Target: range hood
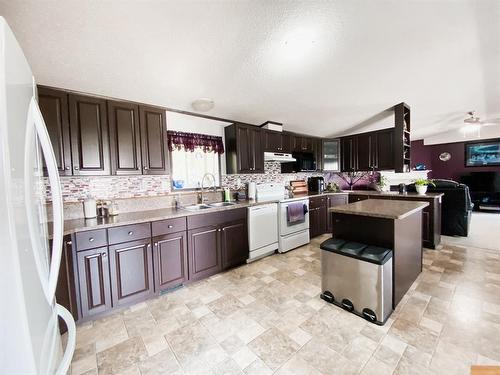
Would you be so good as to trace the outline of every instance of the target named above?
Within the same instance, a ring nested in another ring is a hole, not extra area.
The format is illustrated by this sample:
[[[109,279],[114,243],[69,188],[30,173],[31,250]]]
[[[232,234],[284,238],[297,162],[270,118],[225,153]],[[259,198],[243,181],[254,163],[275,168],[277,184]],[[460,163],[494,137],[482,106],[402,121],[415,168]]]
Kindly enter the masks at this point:
[[[281,163],[294,162],[297,160],[289,153],[282,153],[264,152],[264,160],[267,161],[276,161]]]

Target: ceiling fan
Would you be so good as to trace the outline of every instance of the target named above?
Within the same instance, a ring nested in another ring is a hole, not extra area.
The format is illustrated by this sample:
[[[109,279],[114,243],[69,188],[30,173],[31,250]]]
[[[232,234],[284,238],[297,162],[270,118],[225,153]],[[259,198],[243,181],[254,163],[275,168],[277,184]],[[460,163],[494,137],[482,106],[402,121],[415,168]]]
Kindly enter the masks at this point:
[[[480,131],[483,126],[499,125],[498,119],[487,121],[482,121],[480,117],[476,115],[475,111],[467,111],[467,117],[463,120],[465,125],[460,128],[465,137],[466,136],[476,135],[478,138],[480,135]]]

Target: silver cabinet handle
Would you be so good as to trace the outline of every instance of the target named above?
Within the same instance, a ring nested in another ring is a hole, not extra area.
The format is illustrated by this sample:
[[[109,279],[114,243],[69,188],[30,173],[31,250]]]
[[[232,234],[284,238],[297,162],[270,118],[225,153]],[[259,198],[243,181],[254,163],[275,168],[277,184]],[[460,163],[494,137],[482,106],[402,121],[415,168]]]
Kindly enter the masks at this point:
[[[144,170],[148,170],[149,168],[145,166],[144,169]]]
[[[66,170],[70,170],[70,167],[68,166],[65,167]]]
[[[129,236],[133,235],[133,231],[129,231],[128,234]]]
[[[101,253],[101,256],[104,258],[108,257],[107,256],[107,254],[108,253],[105,252]]]
[[[89,239],[89,242],[93,242],[94,240],[93,236],[92,238],[91,236]]]
[[[158,243],[156,241],[154,244],[155,247],[158,247]]]
[[[173,225],[168,225],[167,228],[171,229],[172,227],[173,229]]]
[[[72,241],[67,241],[66,244],[70,246],[72,246]]]
[[[74,167],[75,170],[79,170],[79,167],[77,166]]]
[[[147,244],[147,248],[150,248],[151,246],[151,244]]]

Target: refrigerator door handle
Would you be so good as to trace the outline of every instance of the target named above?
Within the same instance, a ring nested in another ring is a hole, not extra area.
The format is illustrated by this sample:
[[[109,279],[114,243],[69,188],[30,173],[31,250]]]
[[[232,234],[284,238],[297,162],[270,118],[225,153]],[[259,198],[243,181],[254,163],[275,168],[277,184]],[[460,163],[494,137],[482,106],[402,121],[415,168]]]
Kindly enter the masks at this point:
[[[50,264],[48,282],[45,286],[45,291],[49,304],[53,302],[57,285],[58,276],[62,254],[63,238],[63,210],[62,195],[59,174],[55,156],[43,117],[35,97],[32,97],[30,105],[30,113],[46,164],[51,191],[53,211],[53,225],[52,248],[52,252]]]
[[[76,342],[76,329],[75,322],[72,315],[67,309],[60,305],[56,303],[56,311],[58,315],[63,319],[66,325],[68,331],[68,337],[66,347],[61,361],[54,375],[63,375],[67,374],[75,350]]]

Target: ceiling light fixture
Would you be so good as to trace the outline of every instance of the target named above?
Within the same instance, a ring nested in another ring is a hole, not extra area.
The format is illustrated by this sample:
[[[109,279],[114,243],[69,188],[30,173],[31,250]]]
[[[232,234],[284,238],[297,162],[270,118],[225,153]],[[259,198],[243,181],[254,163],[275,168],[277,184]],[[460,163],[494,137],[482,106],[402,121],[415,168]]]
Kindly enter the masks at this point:
[[[461,131],[464,137],[465,138],[474,137],[479,138],[480,136],[481,122],[479,117],[475,115],[475,111],[471,111],[467,112],[468,117],[464,120],[465,125],[461,127]]]
[[[192,107],[195,111],[200,112],[205,112],[209,111],[214,108],[214,102],[212,99],[208,98],[201,98],[192,102]]]

